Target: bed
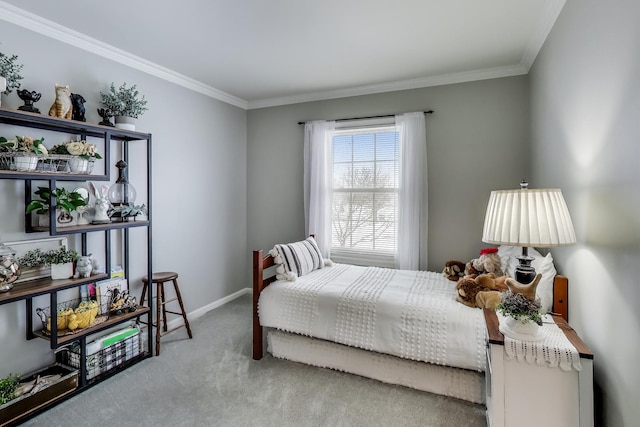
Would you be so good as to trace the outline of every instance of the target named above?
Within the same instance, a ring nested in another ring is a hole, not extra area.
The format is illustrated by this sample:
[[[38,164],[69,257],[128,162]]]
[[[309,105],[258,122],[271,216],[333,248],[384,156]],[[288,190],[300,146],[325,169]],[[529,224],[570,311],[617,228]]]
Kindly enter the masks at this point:
[[[308,272],[294,281],[278,280],[271,270],[276,264],[273,256],[259,250],[253,252],[253,358],[258,360],[263,357],[266,332],[267,350],[275,357],[347,372],[391,383],[483,404],[485,400],[484,372],[486,363],[485,348],[486,329],[482,310],[468,307],[455,301],[455,283],[447,280],[440,272],[406,271],[338,264]],[[568,280],[564,276],[553,275],[553,311],[567,319],[567,294]]]

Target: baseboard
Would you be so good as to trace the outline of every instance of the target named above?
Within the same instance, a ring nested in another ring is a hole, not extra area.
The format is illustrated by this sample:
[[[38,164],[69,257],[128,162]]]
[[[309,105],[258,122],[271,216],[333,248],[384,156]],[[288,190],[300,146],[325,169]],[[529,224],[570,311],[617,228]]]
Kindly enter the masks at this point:
[[[187,312],[187,316],[190,322],[202,316],[208,312],[223,305],[236,299],[246,294],[251,294],[252,290],[249,288],[244,288],[240,290],[202,307],[188,313]],[[172,329],[182,324],[182,319],[183,318],[179,317],[168,322],[168,329]]]

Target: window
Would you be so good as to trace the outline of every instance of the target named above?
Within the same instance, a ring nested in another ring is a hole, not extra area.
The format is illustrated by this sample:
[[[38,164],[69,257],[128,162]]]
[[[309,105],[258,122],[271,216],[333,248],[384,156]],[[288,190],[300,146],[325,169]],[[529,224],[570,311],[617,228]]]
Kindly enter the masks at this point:
[[[397,230],[399,179],[399,136],[394,125],[386,125],[382,126],[341,129],[335,131],[332,139],[333,147],[333,186],[331,251],[335,261],[373,265],[393,266],[397,245]]]

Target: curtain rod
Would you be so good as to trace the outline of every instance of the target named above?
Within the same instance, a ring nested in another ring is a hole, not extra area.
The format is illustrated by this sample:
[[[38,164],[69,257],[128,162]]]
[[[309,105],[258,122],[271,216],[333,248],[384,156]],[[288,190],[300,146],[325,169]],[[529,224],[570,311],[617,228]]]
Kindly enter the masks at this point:
[[[333,120],[337,122],[343,121],[360,120],[369,119],[382,118],[389,117],[393,117],[396,115],[392,114],[388,114],[384,115],[371,116],[363,117],[346,118],[338,119]],[[434,110],[423,111],[424,114],[433,114]],[[301,125],[306,124],[306,121],[301,121],[296,124]]]

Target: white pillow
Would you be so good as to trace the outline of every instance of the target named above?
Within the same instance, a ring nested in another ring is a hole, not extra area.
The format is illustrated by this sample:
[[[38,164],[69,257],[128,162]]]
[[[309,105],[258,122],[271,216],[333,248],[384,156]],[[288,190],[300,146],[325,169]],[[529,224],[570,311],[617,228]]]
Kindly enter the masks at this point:
[[[325,264],[323,257],[313,237],[309,237],[303,241],[285,244],[278,244],[268,253],[274,257],[274,263],[279,264],[276,270],[276,279],[283,280],[295,281],[297,277],[300,277],[314,270],[323,268]]]
[[[532,262],[532,266],[536,271],[536,273],[542,273],[542,278],[537,287],[536,294],[540,301],[543,308],[548,311],[552,311],[553,301],[553,287],[554,279],[557,273],[553,261],[551,253],[543,257],[538,251],[533,248],[528,248],[529,255],[535,258]],[[516,256],[522,254],[522,248],[513,246],[499,246],[498,253],[501,259],[502,270],[511,277],[515,277],[515,269],[519,263]]]

